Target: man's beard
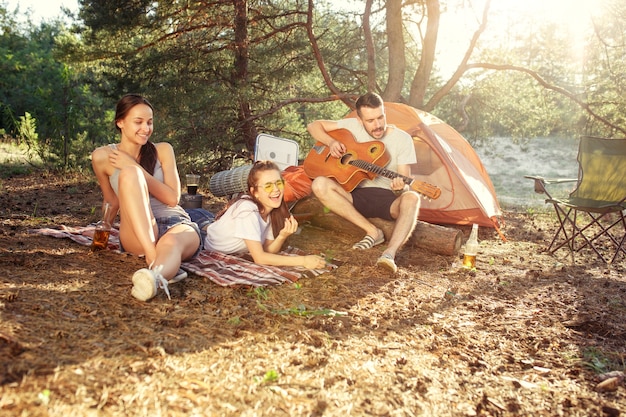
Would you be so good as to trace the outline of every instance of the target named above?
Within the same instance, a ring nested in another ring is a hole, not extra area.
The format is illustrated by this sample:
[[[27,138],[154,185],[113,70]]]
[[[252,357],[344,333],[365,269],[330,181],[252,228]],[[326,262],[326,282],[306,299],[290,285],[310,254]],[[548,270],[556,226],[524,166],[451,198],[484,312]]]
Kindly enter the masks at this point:
[[[382,138],[384,136],[386,129],[386,127],[382,127],[384,128],[378,128],[373,130],[369,132],[370,136],[373,136],[371,137],[379,139]]]

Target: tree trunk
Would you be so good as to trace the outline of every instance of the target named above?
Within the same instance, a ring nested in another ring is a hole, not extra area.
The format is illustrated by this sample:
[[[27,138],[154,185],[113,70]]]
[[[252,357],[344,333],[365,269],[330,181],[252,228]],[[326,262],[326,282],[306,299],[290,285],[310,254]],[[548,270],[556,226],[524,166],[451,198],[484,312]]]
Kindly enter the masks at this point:
[[[463,237],[462,231],[454,228],[431,224],[418,220],[414,232],[406,244],[425,249],[438,254],[455,256],[459,253]],[[336,233],[351,235],[355,236],[355,241],[362,237],[363,231],[357,226],[335,214],[327,211],[316,197],[311,196],[297,202],[290,211],[299,222],[308,221],[315,226],[330,230]],[[370,221],[383,231],[386,239],[390,238],[394,226],[394,222],[377,218],[370,219]]]
[[[363,30],[367,55],[367,87],[368,91],[375,92],[377,91],[376,68],[376,53],[371,28],[371,24],[370,19],[373,0],[366,0],[365,11],[363,17]]]
[[[441,13],[439,0],[426,0],[427,20],[427,24],[419,64],[411,84],[409,104],[415,107],[422,109],[427,88],[429,84],[431,74],[434,63],[440,17]]]
[[[404,30],[402,16],[402,0],[388,0],[386,3],[386,30],[388,39],[389,61],[389,73],[386,87],[382,95],[385,101],[397,102],[401,99],[405,78],[406,67],[405,44],[403,33]]]
[[[234,19],[235,40],[234,45],[234,66],[231,81],[234,88],[238,91],[245,91],[248,84],[248,73],[250,41],[248,33],[248,0],[233,0],[235,14]],[[258,133],[255,125],[252,121],[252,111],[247,97],[243,94],[237,98],[239,104],[238,115],[239,127],[242,132],[248,149],[253,151]]]

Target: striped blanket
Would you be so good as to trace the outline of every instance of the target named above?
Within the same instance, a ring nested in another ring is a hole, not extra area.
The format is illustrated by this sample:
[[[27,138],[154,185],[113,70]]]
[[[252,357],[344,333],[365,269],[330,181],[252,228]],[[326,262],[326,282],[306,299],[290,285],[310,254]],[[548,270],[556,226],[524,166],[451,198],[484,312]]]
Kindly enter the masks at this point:
[[[181,264],[182,269],[207,278],[221,286],[252,286],[256,287],[280,284],[288,282],[294,282],[303,277],[314,277],[338,266],[330,263],[326,269],[311,270],[300,267],[281,267],[261,265],[255,263],[249,258],[204,250],[200,252],[198,256]],[[94,231],[94,224],[84,227],[74,227],[62,226],[58,229],[52,228],[32,229],[28,232],[59,238],[68,238],[82,245],[91,245]],[[108,249],[120,253],[119,238],[119,233],[117,229],[112,229],[109,240]],[[281,253],[285,255],[303,255],[304,252],[296,248],[290,247],[285,251]]]

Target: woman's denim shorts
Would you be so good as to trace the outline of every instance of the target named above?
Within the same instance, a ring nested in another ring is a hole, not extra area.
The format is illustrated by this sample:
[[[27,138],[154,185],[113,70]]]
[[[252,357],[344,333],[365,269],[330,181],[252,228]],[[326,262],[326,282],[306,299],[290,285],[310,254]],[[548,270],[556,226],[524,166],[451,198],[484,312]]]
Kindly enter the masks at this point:
[[[199,252],[203,249],[203,242],[204,240],[200,230],[199,226],[189,218],[184,216],[169,216],[171,217],[157,218],[155,219],[157,223],[159,236],[158,234],[157,242],[168,231],[172,228],[179,225],[187,225],[193,228],[197,234],[200,240],[200,244],[197,250],[193,256],[197,256]]]
[[[190,215],[191,221],[196,224],[200,231],[201,237],[203,244],[206,236],[206,227],[215,221],[215,215],[207,210],[200,208],[191,208],[184,210]]]
[[[203,248],[204,238],[197,223],[191,220],[189,216],[174,216],[159,218],[155,219],[157,224],[158,230],[157,243],[160,238],[172,228],[178,225],[187,225],[193,228],[196,232],[200,240],[200,244],[197,250],[193,256],[195,257]],[[124,253],[125,251],[120,240],[119,244],[119,248],[120,252]]]

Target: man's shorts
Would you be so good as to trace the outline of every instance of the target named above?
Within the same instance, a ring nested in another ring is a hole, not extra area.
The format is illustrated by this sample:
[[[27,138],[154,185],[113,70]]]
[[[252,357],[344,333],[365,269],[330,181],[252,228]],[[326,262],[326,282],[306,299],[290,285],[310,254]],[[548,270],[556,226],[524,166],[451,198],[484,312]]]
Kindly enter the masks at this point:
[[[357,211],[365,217],[370,218],[378,217],[387,220],[394,220],[391,215],[390,211],[390,207],[397,197],[391,190],[382,188],[372,187],[357,187],[351,192],[353,200],[353,204]]]

